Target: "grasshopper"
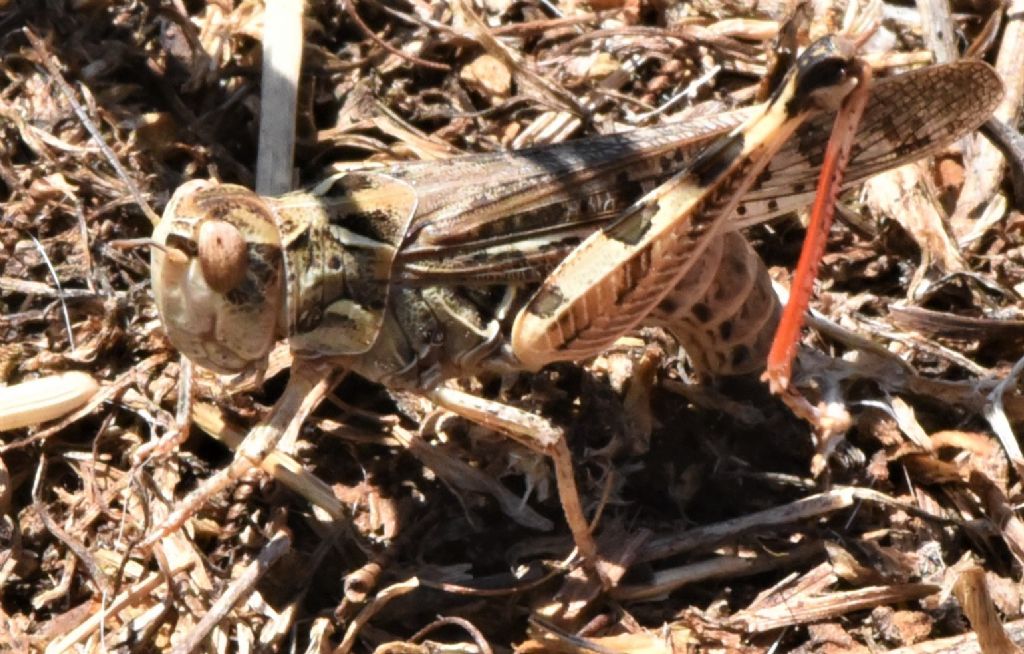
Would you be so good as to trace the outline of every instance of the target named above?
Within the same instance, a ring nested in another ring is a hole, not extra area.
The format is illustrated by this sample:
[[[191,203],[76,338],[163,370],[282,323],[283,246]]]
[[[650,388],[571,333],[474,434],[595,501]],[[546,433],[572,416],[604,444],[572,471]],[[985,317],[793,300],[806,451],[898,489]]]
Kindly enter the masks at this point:
[[[592,561],[598,553],[578,496],[569,452],[560,429],[532,413],[450,388],[444,381],[491,371],[536,370],[553,361],[586,359],[641,323],[665,326],[679,341],[697,369],[711,375],[736,375],[762,371],[781,311],[765,268],[738,229],[809,204],[835,111],[863,80],[861,64],[841,38],[828,37],[809,46],[772,97],[761,105],[701,120],[513,152],[462,156],[440,162],[403,163],[334,175],[309,190],[268,199],[240,186],[207,181],[189,181],[174,193],[153,236],[152,282],[160,315],[172,344],[197,364],[224,374],[261,370],[276,339],[287,338],[295,359],[289,384],[268,420],[250,433],[233,463],[192,494],[145,543],[150,544],[179,525],[200,503],[274,449],[285,429],[320,399],[331,370],[346,369],[390,387],[412,390],[463,416],[503,432],[552,458],[562,505],[581,556]],[[933,153],[982,124],[1002,96],[1002,82],[987,64],[967,61],[921,69],[875,83],[852,146],[845,185]]]

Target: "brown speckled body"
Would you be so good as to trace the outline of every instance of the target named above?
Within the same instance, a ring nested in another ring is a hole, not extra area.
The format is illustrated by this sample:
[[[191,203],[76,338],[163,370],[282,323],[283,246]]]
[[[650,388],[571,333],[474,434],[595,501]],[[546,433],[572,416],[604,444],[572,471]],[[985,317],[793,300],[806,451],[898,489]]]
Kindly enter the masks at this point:
[[[584,239],[608,226],[649,192],[689,165],[709,144],[764,108],[752,108],[689,124],[668,125],[517,152],[470,155],[439,162],[406,163],[337,175],[310,190],[267,199],[239,187],[193,181],[177,191],[154,238],[194,258],[197,227],[205,220],[224,220],[237,227],[248,243],[249,268],[238,288],[220,294],[208,286],[193,261],[176,262],[154,249],[153,276],[158,305],[172,342],[195,362],[224,372],[260,367],[275,338],[288,337],[296,357],[327,359],[390,386],[429,390],[444,378],[471,374],[489,366],[515,366],[525,355],[509,347],[512,325],[532,297],[542,311],[545,297],[533,297],[549,275]],[[705,196],[691,230],[695,246],[675,253],[688,267],[680,280],[662,284],[640,323],[666,326],[678,339],[698,369],[716,375],[747,373],[762,368],[779,310],[763,264],[737,229],[808,204],[831,117],[827,113],[808,120],[776,154],[749,191],[741,169],[719,190]],[[864,117],[847,173],[847,184],[936,151],[981,123],[1002,94],[999,79],[984,63],[964,62],[919,70],[878,83]],[[607,231],[626,246],[646,229],[641,222]],[[622,284],[631,284],[655,258],[622,270]],[[637,323],[607,314],[612,336]],[[596,290],[587,312],[614,306]],[[573,350],[561,358],[579,358],[599,352],[603,345]],[[702,226],[700,216],[714,216],[716,222]],[[551,293],[551,308],[565,300]]]

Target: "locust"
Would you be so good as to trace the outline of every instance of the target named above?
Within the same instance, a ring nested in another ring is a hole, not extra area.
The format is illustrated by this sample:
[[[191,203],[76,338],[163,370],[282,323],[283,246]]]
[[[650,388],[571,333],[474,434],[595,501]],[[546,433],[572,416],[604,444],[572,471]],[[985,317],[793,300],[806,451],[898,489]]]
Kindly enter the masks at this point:
[[[866,102],[850,148],[843,185],[849,187],[874,174],[932,154],[980,126],[1000,100],[1003,86],[992,68],[974,60],[931,66],[876,82],[868,96],[864,66],[841,37],[827,37],[807,47],[772,97],[762,104],[700,120],[512,152],[466,155],[439,162],[410,162],[341,172],[306,190],[271,198],[236,185],[203,180],[188,181],[174,193],[152,238],[151,269],[156,304],[171,344],[196,364],[220,373],[260,372],[275,341],[286,338],[295,359],[288,385],[268,419],[249,434],[232,463],[187,497],[143,545],[149,545],[181,524],[201,503],[265,457],[326,392],[332,371],[347,370],[392,388],[415,392],[458,414],[499,431],[551,457],[567,522],[581,557],[592,561],[599,554],[576,488],[571,458],[562,430],[535,413],[463,392],[446,382],[492,372],[535,371],[554,361],[578,361],[598,354],[638,325],[662,325],[680,342],[697,370],[712,376],[746,375],[764,370],[781,310],[764,265],[739,230],[811,203],[836,113],[855,92]]]

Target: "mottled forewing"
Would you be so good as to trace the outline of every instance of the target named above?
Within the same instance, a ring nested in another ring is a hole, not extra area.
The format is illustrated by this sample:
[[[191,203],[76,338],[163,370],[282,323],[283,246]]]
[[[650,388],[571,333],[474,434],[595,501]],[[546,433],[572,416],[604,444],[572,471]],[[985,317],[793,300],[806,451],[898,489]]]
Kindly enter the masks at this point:
[[[918,69],[875,83],[857,133],[843,185],[848,188],[862,182],[870,176],[926,157],[942,150],[959,138],[975,130],[990,116],[1003,95],[1003,85],[997,73],[986,63],[979,61],[961,61]],[[801,210],[811,203],[827,140],[831,133],[834,113],[816,117],[804,124],[776,156],[737,209],[732,225],[735,229],[748,226],[787,212]]]

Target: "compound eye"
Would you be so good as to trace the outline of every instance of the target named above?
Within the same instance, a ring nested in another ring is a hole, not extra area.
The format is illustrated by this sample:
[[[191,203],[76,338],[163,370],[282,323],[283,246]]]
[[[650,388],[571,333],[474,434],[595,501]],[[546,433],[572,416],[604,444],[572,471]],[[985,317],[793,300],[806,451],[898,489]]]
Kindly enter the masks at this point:
[[[203,277],[211,289],[222,294],[231,291],[244,281],[248,266],[248,247],[242,234],[233,224],[220,220],[206,220],[199,228],[197,240],[198,257]]]

